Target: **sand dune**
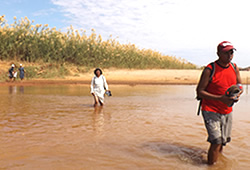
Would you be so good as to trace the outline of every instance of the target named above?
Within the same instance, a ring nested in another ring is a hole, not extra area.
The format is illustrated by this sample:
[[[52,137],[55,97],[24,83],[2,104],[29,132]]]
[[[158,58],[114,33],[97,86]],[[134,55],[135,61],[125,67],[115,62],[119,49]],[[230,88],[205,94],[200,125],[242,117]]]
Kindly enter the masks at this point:
[[[105,69],[104,71],[103,69],[103,74],[106,78],[109,83],[114,84],[196,84],[200,76],[201,72],[201,70],[183,70],[167,69],[163,69],[141,70],[132,70],[124,69],[120,70],[114,69]],[[67,77],[68,80],[91,80],[94,74],[92,72],[90,73],[82,74],[78,77]]]

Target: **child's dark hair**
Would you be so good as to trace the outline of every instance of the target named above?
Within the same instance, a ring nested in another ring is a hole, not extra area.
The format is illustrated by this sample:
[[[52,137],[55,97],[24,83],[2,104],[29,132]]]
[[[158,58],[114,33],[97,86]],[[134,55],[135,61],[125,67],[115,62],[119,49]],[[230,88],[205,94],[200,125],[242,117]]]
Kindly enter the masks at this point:
[[[99,70],[100,71],[100,75],[102,75],[102,70],[100,68],[96,68],[94,71],[94,74],[97,76],[96,72]]]

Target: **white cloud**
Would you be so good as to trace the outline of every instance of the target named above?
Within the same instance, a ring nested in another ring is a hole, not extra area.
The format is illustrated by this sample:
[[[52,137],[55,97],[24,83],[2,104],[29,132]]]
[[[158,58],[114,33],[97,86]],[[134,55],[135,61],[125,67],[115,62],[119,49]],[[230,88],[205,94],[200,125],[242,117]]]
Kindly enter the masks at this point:
[[[50,9],[45,9],[37,11],[36,11],[32,14],[35,16],[48,16],[53,14],[57,11],[56,10],[55,8],[48,8]]]
[[[247,8],[248,4],[247,0],[192,0],[119,0],[70,0],[70,4],[68,0],[52,0],[53,4],[58,5],[68,19],[68,25],[72,24],[77,29],[82,28],[90,32],[91,28],[95,28],[97,33],[107,39],[111,33],[114,37],[119,36],[118,40],[122,43],[134,43],[141,48],[150,48],[161,52],[165,54],[175,55],[187,59],[192,62],[198,64],[203,65],[217,58],[216,55],[216,45],[223,40],[228,40],[235,44],[238,51],[242,50],[240,54],[246,55],[248,51],[249,30],[250,26],[247,21],[250,12]],[[246,66],[245,55],[235,59],[241,66]]]

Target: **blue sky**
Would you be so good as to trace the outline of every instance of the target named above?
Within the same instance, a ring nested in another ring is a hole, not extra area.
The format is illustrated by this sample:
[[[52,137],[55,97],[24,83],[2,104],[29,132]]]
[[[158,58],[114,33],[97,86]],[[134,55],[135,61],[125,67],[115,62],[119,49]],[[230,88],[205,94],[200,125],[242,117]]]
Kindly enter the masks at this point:
[[[151,0],[56,0],[0,0],[0,15],[5,15],[10,25],[13,21],[14,15],[19,19],[26,16],[31,20],[35,20],[35,24],[49,24],[49,27],[55,27],[64,31],[71,25],[76,29],[82,29],[87,31],[87,35],[91,33],[91,29],[94,28],[97,34],[101,34],[104,40],[108,39],[110,35],[121,43],[132,43],[139,47],[158,51],[166,55],[170,55],[183,58],[193,63],[201,66],[217,59],[216,51],[216,47],[219,42],[226,40],[232,42],[237,50],[233,62],[235,62],[241,67],[245,67],[250,65],[250,50],[249,46],[250,36],[250,25],[248,22],[250,14],[250,10],[248,10],[249,0]]]

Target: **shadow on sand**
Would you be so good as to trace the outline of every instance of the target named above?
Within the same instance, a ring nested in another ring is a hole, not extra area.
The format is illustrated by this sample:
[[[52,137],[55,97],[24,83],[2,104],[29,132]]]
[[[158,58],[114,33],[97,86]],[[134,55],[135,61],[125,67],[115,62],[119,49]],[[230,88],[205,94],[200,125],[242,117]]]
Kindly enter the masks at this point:
[[[160,142],[148,142],[143,145],[143,148],[147,150],[153,154],[157,154],[158,156],[160,155],[164,157],[174,157],[182,161],[195,165],[203,165],[207,163],[206,156],[207,156],[207,152],[204,150],[200,148],[195,147],[185,146],[181,144],[174,143]]]

